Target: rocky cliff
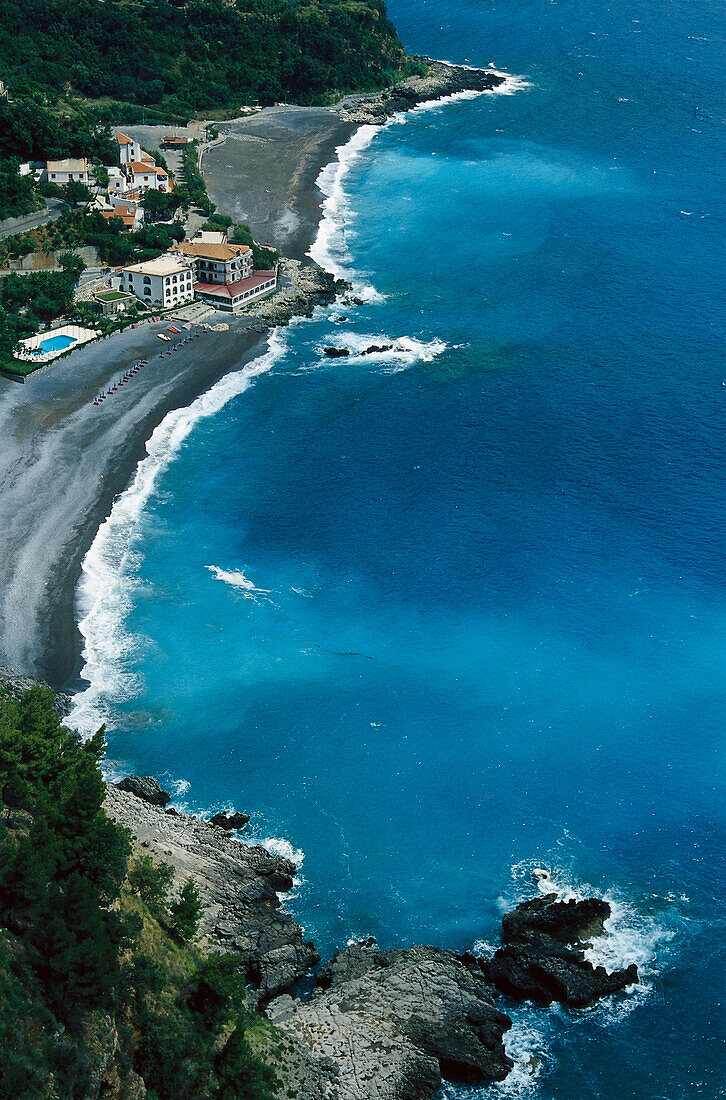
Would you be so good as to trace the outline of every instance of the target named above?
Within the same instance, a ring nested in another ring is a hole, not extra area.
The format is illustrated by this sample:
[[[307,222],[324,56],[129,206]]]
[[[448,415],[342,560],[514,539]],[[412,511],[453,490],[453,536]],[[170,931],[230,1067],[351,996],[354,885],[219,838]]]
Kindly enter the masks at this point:
[[[295,868],[291,862],[260,847],[241,844],[225,828],[152,804],[133,793],[108,785],[105,809],[111,818],[131,831],[138,849],[173,867],[177,886],[192,876],[204,907],[199,932],[210,947],[238,953],[245,962],[249,979],[263,1002],[289,987],[320,960],[313,944],[304,941],[302,930],[281,905],[280,895],[291,889]]]
[[[299,1100],[431,1100],[445,1080],[466,1084],[484,1084],[504,1080],[512,1066],[503,1041],[511,1022],[505,1008],[526,998],[545,1005],[553,1000],[580,1007],[622,990],[638,980],[636,967],[610,974],[585,959],[591,937],[604,934],[610,908],[602,899],[563,902],[553,893],[524,902],[503,918],[502,945],[491,957],[464,956],[428,945],[383,951],[373,939],[343,949],[316,971],[314,992],[297,995],[298,981],[320,961],[316,950],[282,906],[279,895],[291,888],[295,868],[289,861],[243,843],[229,832],[229,818],[220,826],[164,808],[165,796],[153,779],[135,777],[123,784],[128,790],[109,787],[105,807],[112,818],[132,830],[138,848],[173,866],[178,883],[192,875],[203,901],[201,933],[209,946],[242,954],[257,1005],[284,1038],[284,1048],[276,1041],[263,1052],[283,1083],[279,1096],[294,1093]],[[233,819],[243,824],[246,814]]]

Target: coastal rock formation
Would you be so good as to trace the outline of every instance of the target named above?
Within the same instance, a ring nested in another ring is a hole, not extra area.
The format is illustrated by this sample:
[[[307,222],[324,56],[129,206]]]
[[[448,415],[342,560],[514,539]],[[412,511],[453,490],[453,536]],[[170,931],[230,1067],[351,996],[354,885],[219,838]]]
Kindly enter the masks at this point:
[[[596,967],[584,957],[589,938],[603,933],[605,920],[611,915],[610,906],[604,900],[593,898],[582,901],[560,901],[556,894],[549,894],[521,904],[503,918],[503,937],[505,944],[492,958],[481,963],[484,972],[496,988],[515,999],[527,999],[546,1004],[556,1001],[575,1007],[589,1006],[604,996],[621,991],[638,981],[637,967],[633,964],[626,969],[609,973],[601,966]]]
[[[311,316],[315,306],[332,304],[338,295],[349,285],[313,264],[286,258],[281,261],[280,276],[277,293],[271,298],[261,302],[248,311],[271,325],[286,324],[295,316]]]
[[[0,698],[8,696],[19,697],[31,688],[40,686],[50,687],[38,680],[21,674],[9,667],[0,667]],[[71,697],[64,693],[54,692],[54,708],[61,717],[66,717],[70,711],[71,705]]]
[[[335,347],[327,347],[323,350],[325,355],[330,358],[335,358],[346,357],[350,355],[350,349],[342,347],[341,348]]]
[[[164,807],[170,800],[170,794],[162,789],[157,780],[152,777],[128,776],[115,785],[119,790],[133,794],[151,805]]]
[[[512,1021],[495,1007],[492,992],[482,975],[470,972],[454,953],[424,946],[381,952],[372,941],[339,951],[326,969],[327,989],[300,1003],[285,995],[269,1004],[267,1013],[281,1031],[308,1045],[312,1056],[334,1066],[331,1084],[335,1100],[425,1100],[435,1095],[444,1079],[462,1083],[480,1084],[504,1079],[513,1064],[504,1051],[503,1036]]]
[[[421,103],[463,91],[481,91],[493,89],[504,82],[504,77],[489,71],[462,67],[423,57],[410,59],[426,65],[427,73],[422,76],[412,76],[383,91],[369,94],[348,96],[338,104],[337,109],[345,121],[363,124],[383,125],[394,113],[409,110]]]
[[[224,811],[211,816],[210,823],[225,830],[230,831],[240,830],[246,826],[250,819],[250,815],[235,811],[229,815]]]
[[[181,813],[169,815],[159,806],[152,805],[128,791],[108,785],[105,809],[112,819],[128,828],[136,839],[137,849],[173,866],[177,886],[191,875],[199,892],[203,909],[199,932],[212,948],[240,953],[245,963],[250,981],[263,1001],[272,998],[289,987],[320,959],[312,943],[304,943],[302,931],[293,918],[282,909],[278,895],[292,889],[295,864],[260,847],[247,846],[230,836],[224,829]]]

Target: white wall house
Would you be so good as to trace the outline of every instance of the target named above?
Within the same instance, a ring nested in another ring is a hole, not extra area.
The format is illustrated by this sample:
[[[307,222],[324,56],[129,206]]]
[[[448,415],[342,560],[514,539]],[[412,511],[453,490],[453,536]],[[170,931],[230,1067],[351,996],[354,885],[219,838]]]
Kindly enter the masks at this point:
[[[128,136],[119,131],[115,131],[115,136],[119,149],[119,161],[121,165],[127,164],[133,161],[140,161],[142,152],[140,144]]]
[[[108,193],[110,198],[119,198],[124,196],[128,189],[128,184],[124,173],[119,167],[110,167],[107,169],[109,178]]]
[[[148,190],[156,190],[168,193],[171,189],[168,173],[163,169],[155,164],[142,161],[131,161],[124,165],[128,185],[129,189]]]
[[[164,308],[188,302],[194,298],[194,268],[180,256],[167,254],[155,259],[123,268],[118,275],[118,286],[120,290],[132,293],[138,298],[152,307]]]
[[[86,185],[89,185],[88,161],[84,158],[67,158],[60,160],[46,162],[46,177],[48,182],[63,186],[72,180],[78,181]]]
[[[197,278],[200,282],[219,284],[232,284],[252,275],[253,257],[250,246],[224,242],[209,242],[196,237],[192,240],[178,244],[174,249],[195,263]]]

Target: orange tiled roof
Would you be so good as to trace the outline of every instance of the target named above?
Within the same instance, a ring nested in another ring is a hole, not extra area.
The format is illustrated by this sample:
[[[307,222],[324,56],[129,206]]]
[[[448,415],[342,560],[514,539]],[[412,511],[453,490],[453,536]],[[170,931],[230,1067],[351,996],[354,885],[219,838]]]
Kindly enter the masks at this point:
[[[186,255],[204,259],[227,261],[251,251],[250,246],[230,243],[224,244],[207,243],[190,241],[179,244],[175,249]]]

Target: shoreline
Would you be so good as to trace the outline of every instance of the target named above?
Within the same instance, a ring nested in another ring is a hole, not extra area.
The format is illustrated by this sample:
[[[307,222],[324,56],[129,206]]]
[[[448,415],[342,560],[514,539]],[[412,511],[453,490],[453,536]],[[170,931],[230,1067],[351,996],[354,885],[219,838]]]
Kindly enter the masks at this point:
[[[323,221],[326,196],[317,184],[324,169],[337,163],[342,150],[363,124],[381,126],[397,113],[461,92],[494,89],[505,80],[501,75],[434,62],[435,72],[425,78],[415,77],[384,91],[344,99],[333,108],[272,108],[244,119],[238,126],[255,129],[254,140],[267,140],[275,162],[289,132],[303,132],[300,142],[290,142],[293,155],[272,175],[259,157],[249,173],[246,197],[272,196],[267,203],[276,209],[277,230],[267,239],[293,261],[293,279],[310,278],[313,284],[297,294],[280,295],[245,315],[215,314],[208,322],[227,324],[227,332],[205,335],[203,361],[189,347],[170,359],[159,360],[155,336],[167,322],[128,329],[51,364],[22,387],[0,378],[0,530],[5,531],[0,558],[0,663],[47,682],[55,689],[75,693],[82,689],[83,643],[76,613],[76,597],[84,560],[117,499],[128,487],[146,454],[150,437],[169,413],[185,408],[230,373],[241,370],[263,354],[271,331],[335,298],[334,281],[309,256]],[[93,407],[93,396],[136,359],[149,357],[150,366],[138,380],[101,409]],[[205,168],[211,195],[215,194],[215,160],[229,155],[230,141],[208,151]],[[219,206],[226,212],[229,205],[224,196]],[[235,188],[239,188],[239,173],[233,173]]]

